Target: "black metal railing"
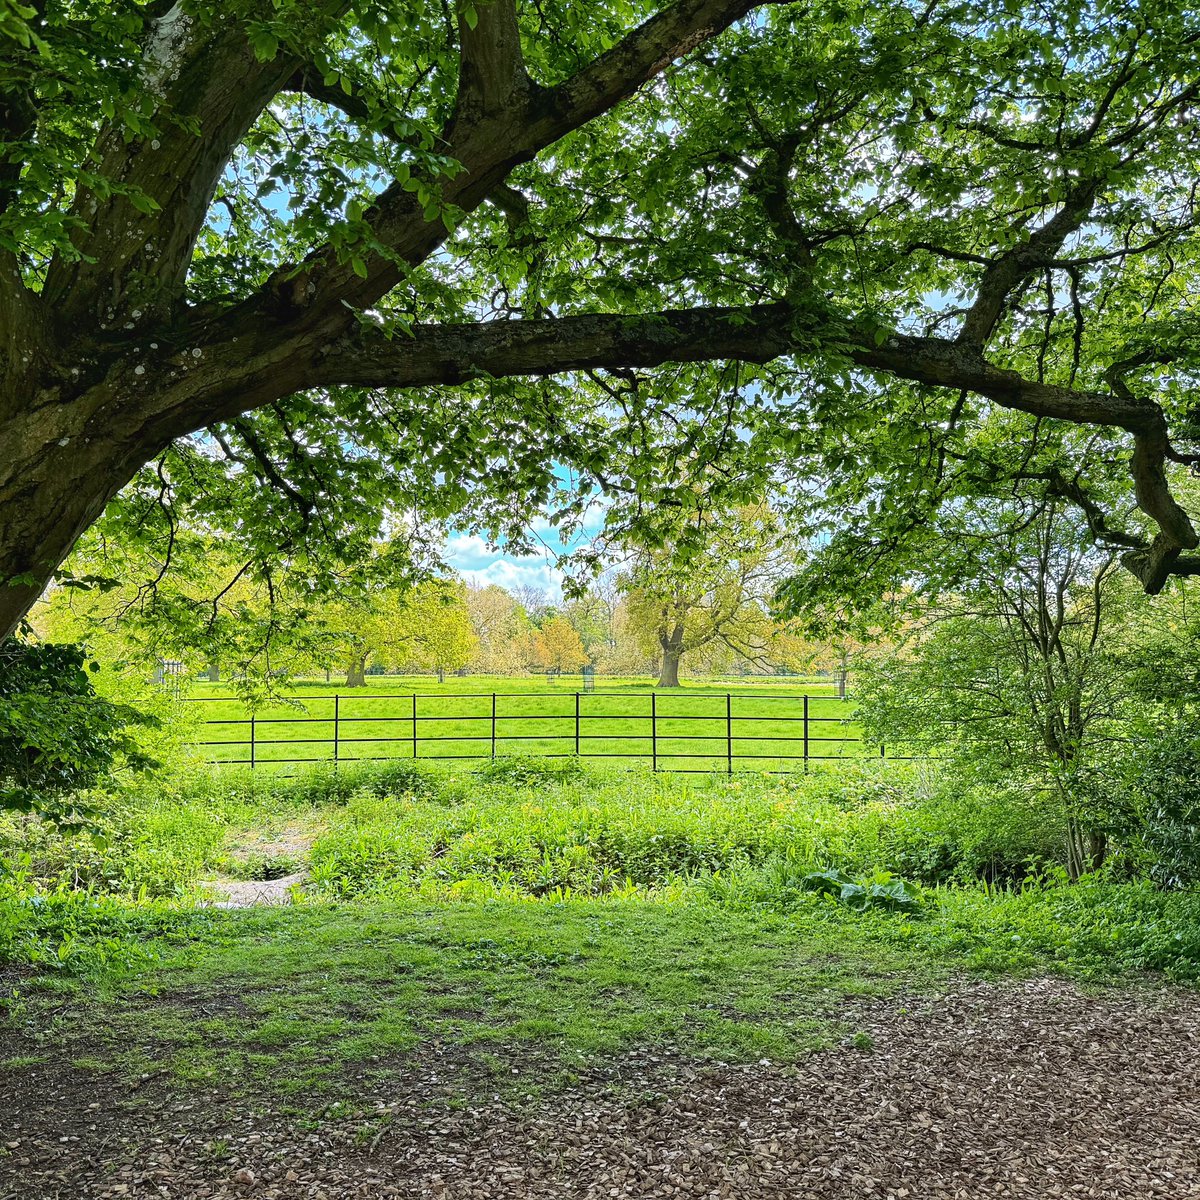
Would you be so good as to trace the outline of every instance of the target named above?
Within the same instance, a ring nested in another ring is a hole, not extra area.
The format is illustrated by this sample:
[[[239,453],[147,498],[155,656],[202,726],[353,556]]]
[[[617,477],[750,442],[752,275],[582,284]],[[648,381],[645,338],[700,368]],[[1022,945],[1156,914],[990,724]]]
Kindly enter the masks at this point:
[[[578,692],[570,693],[378,693],[314,698],[313,703],[332,703],[330,716],[216,717],[202,723],[245,735],[202,739],[195,744],[204,749],[228,748],[206,761],[216,765],[276,766],[320,762],[375,761],[400,757],[442,760],[496,758],[509,747],[551,757],[622,758],[648,762],[653,770],[733,772],[738,765],[753,764],[769,770],[807,770],[811,763],[886,756],[883,745],[864,743],[850,717],[815,713],[813,705],[845,707],[847,703],[836,698],[758,693],[675,692],[665,693]],[[324,736],[271,736],[285,731],[280,726],[307,727],[325,725]],[[634,711],[604,712],[598,702],[619,697]],[[482,711],[446,712],[447,704],[479,700]],[[398,711],[364,715],[374,701],[391,701]],[[557,700],[567,701],[566,711],[538,711],[535,706]],[[713,712],[684,712],[681,705],[711,703]],[[232,703],[224,697],[197,697],[191,703]],[[280,754],[278,747],[307,748],[301,756]],[[680,732],[697,722],[706,722],[706,732]],[[617,730],[611,722],[632,724],[630,730]]]

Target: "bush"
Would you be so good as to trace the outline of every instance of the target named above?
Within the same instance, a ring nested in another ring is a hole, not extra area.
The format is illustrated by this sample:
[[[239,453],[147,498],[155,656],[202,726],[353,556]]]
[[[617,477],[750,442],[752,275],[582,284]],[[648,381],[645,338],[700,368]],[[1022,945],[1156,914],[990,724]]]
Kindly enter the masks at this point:
[[[1000,781],[960,782],[953,774],[931,775],[924,789],[892,808],[880,832],[875,864],[926,885],[976,881],[1011,886],[1063,862],[1063,830],[1066,824],[1058,805],[1048,796]]]
[[[1133,830],[1133,838],[1143,850],[1151,878],[1164,886],[1179,888],[1200,882],[1200,727],[1190,721],[1177,723],[1147,743],[1133,756],[1128,769],[1128,785],[1138,799],[1141,819],[1140,827]]]
[[[479,778],[489,782],[516,785],[525,785],[541,783],[554,783],[584,779],[587,775],[587,770],[577,758],[553,758],[543,755],[504,755],[487,761],[475,769],[474,774]]]
[[[90,675],[100,669],[77,646],[33,644],[11,639],[0,643],[0,806],[27,811],[39,810],[65,821],[74,813],[73,795],[103,780],[118,762],[139,770],[154,764],[140,752],[129,731],[153,720],[128,705],[118,704],[97,695]]]

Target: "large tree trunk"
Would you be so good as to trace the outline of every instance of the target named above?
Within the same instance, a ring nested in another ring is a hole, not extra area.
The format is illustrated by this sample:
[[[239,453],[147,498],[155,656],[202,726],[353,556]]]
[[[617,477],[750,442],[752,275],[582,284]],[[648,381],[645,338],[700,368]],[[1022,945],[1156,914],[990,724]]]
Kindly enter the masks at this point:
[[[210,661],[207,673],[209,682],[216,683],[220,681],[220,666],[218,660],[214,659]]]
[[[681,630],[675,629],[668,635],[660,636],[660,644],[662,651],[662,660],[658,688],[680,688],[679,668],[683,651]]]
[[[347,672],[346,687],[365,687],[365,671],[368,655],[365,654],[351,662]]]

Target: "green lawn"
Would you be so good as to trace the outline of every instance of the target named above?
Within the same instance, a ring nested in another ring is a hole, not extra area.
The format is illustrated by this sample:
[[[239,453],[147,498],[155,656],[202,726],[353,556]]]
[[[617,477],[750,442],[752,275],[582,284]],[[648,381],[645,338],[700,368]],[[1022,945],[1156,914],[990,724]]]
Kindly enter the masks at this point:
[[[295,687],[292,704],[277,703],[250,715],[226,685],[199,684],[191,695],[204,714],[200,737],[207,757],[219,762],[310,762],[401,757],[468,759],[514,754],[565,755],[625,760],[675,771],[803,769],[805,762],[878,755],[878,748],[861,743],[850,700],[839,700],[830,685],[771,681],[713,682],[670,691],[655,690],[644,680],[603,680],[594,692],[583,692],[579,675],[556,679],[473,676],[439,683],[429,677],[372,677],[364,689],[347,689],[344,684],[305,683]]]

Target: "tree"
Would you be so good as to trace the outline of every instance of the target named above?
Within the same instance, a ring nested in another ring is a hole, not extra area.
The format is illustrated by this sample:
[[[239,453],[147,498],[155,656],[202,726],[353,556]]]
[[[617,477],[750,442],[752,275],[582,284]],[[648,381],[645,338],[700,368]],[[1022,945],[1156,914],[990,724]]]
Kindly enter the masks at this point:
[[[524,663],[519,643],[527,624],[524,613],[511,593],[497,585],[479,586],[467,584],[466,601],[471,627],[477,641],[477,649],[473,662],[477,669],[485,673],[513,674],[524,668]]]
[[[953,762],[961,777],[985,772],[996,787],[1026,786],[1040,802],[1049,797],[1064,816],[1068,867],[1073,876],[1103,865],[1108,842],[1105,821],[1095,803],[1094,775],[1105,767],[1126,730],[1118,720],[1128,684],[1117,655],[1124,605],[1114,577],[1114,555],[1094,547],[1088,527],[1059,502],[1038,497],[1012,500],[999,529],[977,509],[962,507],[926,533],[926,546],[942,563],[958,562],[958,588],[939,592],[896,649],[876,656],[863,672],[861,714],[868,738],[902,744]]]
[[[466,666],[477,651],[478,643],[472,628],[466,601],[467,588],[463,582],[456,580],[422,584],[406,598],[405,626],[408,632],[408,639],[402,656],[396,660],[415,669],[435,669],[441,682],[445,673]]]
[[[578,632],[566,616],[555,615],[543,622],[539,631],[545,651],[544,659],[547,668],[560,673],[578,670],[588,662],[588,656]]]
[[[467,664],[476,645],[467,610],[465,585],[458,581],[430,580],[415,586],[383,588],[350,601],[332,601],[317,609],[312,618],[321,646],[316,657],[320,663],[335,663],[347,671],[346,687],[365,687],[367,666],[373,657],[393,666],[419,670],[436,669],[439,675]]]
[[[1200,39],[1193,5],[1156,0],[1117,12],[1097,3],[997,10],[982,0],[939,6],[680,0],[662,5],[517,5],[511,0],[407,5],[403,22],[373,0],[69,3],[6,8],[0,77],[0,442],[0,635],[12,631],[81,534],[148,462],[173,486],[189,473],[253,476],[271,501],[247,510],[286,526],[291,545],[334,544],[354,520],[379,522],[400,474],[426,480],[441,512],[473,506],[495,525],[556,488],[556,461],[572,464],[584,483],[635,491],[669,474],[674,442],[653,435],[653,416],[677,417],[710,361],[745,365],[694,424],[718,452],[770,471],[809,452],[845,466],[859,434],[887,435],[902,460],[907,499],[941,489],[946,458],[999,408],[1018,415],[1004,435],[1018,454],[1033,432],[1087,426],[1061,487],[1151,592],[1200,568],[1195,527],[1172,493],[1167,466],[1198,462],[1192,385],[1198,346],[1193,310]],[[1146,524],[1116,520],[1088,487],[1094,464],[1120,456]],[[609,452],[628,443],[641,451],[624,479]],[[247,512],[219,515],[254,538]]]
[[[595,664],[603,657],[611,656],[616,646],[616,616],[621,596],[614,572],[610,570],[590,581],[590,586],[580,594],[569,599],[563,606],[563,614],[578,633],[589,661]]]
[[[634,620],[661,656],[659,687],[678,687],[681,661],[686,654],[722,644],[749,661],[764,661],[775,630],[768,607],[788,561],[781,550],[775,518],[763,504],[723,514],[699,509],[668,543],[652,548],[636,548],[631,564],[621,577]]]
[[[551,611],[550,600],[546,590],[531,584],[516,584],[509,589],[509,593],[528,618],[537,623]]]

